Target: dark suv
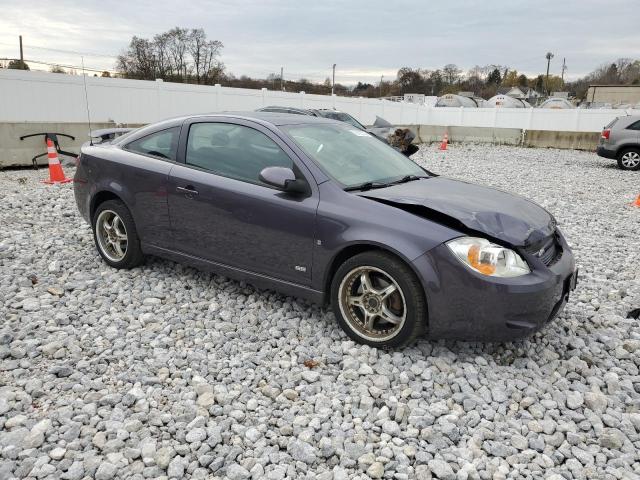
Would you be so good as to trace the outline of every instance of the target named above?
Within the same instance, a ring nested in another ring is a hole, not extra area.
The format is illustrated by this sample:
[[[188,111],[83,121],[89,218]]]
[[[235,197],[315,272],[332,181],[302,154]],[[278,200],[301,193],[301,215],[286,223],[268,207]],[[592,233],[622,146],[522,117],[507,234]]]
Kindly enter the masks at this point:
[[[613,159],[617,159],[618,167],[624,170],[640,170],[640,115],[619,116],[611,122],[603,129],[597,149],[597,154],[602,157]]]

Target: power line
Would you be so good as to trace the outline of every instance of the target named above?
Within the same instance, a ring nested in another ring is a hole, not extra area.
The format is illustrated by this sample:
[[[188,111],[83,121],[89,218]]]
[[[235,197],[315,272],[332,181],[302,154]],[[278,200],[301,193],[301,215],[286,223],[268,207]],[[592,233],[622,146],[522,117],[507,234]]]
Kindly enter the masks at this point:
[[[55,52],[71,54],[80,56],[95,57],[100,57],[117,59],[119,57],[115,55],[101,54],[97,53],[81,52],[70,50],[58,49],[54,48],[37,46],[29,45],[25,44],[24,47],[26,49],[28,48]],[[0,42],[0,45],[11,47],[15,47],[15,45],[2,42]]]
[[[35,60],[25,59],[24,62],[28,64],[28,63],[45,65],[49,66],[53,66],[70,69],[80,70],[84,69],[82,66],[70,65],[61,64],[57,63],[45,62]],[[107,71],[110,73],[118,73],[114,70],[102,69],[97,69],[85,67],[84,68],[85,71],[97,72],[101,73]],[[0,61],[6,61],[19,60],[12,58],[8,58],[0,58]]]

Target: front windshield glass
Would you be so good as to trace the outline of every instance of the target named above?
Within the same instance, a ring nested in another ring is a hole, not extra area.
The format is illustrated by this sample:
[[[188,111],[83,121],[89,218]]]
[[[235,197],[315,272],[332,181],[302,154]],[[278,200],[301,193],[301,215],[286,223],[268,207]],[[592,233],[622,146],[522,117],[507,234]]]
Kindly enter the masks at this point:
[[[329,175],[345,187],[353,187],[367,182],[382,183],[392,182],[408,176],[427,176],[425,171],[411,160],[371,135],[348,125],[328,124],[322,125],[304,124],[286,126],[282,127],[295,142]]]
[[[345,113],[341,112],[327,111],[323,111],[322,114],[325,118],[328,118],[341,121],[352,125],[360,129],[365,130],[365,127],[353,117]]]

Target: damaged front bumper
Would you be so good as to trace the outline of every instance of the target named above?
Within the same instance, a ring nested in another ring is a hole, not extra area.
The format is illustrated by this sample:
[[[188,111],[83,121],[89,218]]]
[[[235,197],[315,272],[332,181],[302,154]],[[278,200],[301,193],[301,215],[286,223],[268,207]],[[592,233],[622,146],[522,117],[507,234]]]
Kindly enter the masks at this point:
[[[517,277],[505,278],[486,276],[472,271],[454,258],[445,245],[441,245],[414,260],[414,267],[422,278],[428,306],[428,337],[435,339],[449,339],[483,341],[507,341],[525,337],[538,330],[555,318],[564,307],[577,280],[574,257],[565,240],[561,239],[562,254],[553,265],[535,267],[530,274]]]

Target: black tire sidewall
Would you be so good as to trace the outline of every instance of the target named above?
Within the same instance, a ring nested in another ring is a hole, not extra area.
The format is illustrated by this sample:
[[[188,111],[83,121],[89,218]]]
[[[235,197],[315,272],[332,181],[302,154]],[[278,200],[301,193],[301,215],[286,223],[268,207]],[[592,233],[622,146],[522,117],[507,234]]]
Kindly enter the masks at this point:
[[[109,200],[102,203],[96,208],[92,218],[92,227],[95,246],[103,260],[112,267],[120,269],[133,268],[142,262],[143,257],[137,232],[133,218],[129,210],[123,202],[116,200]],[[127,236],[127,250],[122,260],[115,262],[105,256],[98,244],[96,223],[100,213],[105,210],[110,210],[116,213],[122,221],[126,230]]]
[[[337,270],[332,280],[331,287],[331,303],[334,314],[338,322],[347,335],[356,342],[380,348],[391,348],[404,346],[410,343],[426,329],[427,319],[427,311],[425,297],[420,281],[413,271],[401,259],[385,252],[372,251],[359,254],[345,261]],[[356,267],[366,265],[379,268],[387,273],[398,283],[404,295],[407,313],[404,325],[396,335],[387,341],[375,341],[362,337],[354,330],[343,316],[340,309],[339,290],[340,284],[345,276]]]
[[[631,168],[625,167],[622,163],[622,159],[623,155],[629,152],[635,152],[639,154],[640,154],[640,149],[638,148],[624,148],[619,154],[617,159],[618,167],[623,170],[628,171],[636,171],[640,170],[640,163],[635,167]]]

